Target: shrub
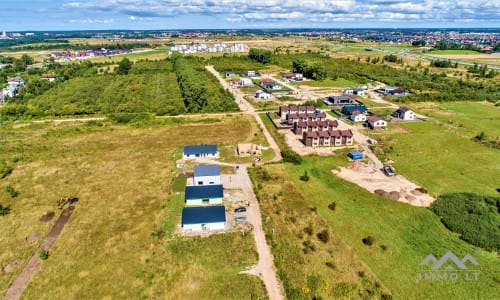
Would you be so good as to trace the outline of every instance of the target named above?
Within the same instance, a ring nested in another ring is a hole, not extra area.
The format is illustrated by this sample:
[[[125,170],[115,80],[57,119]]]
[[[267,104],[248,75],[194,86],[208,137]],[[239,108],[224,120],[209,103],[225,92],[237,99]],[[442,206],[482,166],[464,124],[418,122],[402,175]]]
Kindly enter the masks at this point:
[[[304,233],[308,234],[310,236],[312,235],[313,231],[312,227],[310,226],[304,228]]]
[[[375,238],[371,236],[368,236],[362,239],[363,244],[370,246],[374,244],[375,240]]]
[[[6,188],[5,186],[5,190],[8,194],[9,192],[10,197],[13,198],[17,197],[19,194],[20,193],[16,190],[10,185],[9,184]]]
[[[328,242],[330,237],[329,234],[328,230],[326,229],[323,230],[317,234],[318,239],[324,243],[327,243]]]
[[[9,214],[11,210],[9,206],[5,207],[0,204],[0,216],[3,216]]]
[[[331,202],[328,206],[329,209],[333,211],[335,211],[336,207],[336,202],[332,201],[334,202]]]
[[[49,256],[49,252],[43,249],[39,252],[39,256],[41,260],[46,260]]]
[[[281,151],[281,154],[284,162],[290,162],[296,164],[301,164],[302,162],[302,157],[297,153],[291,150],[283,150],[285,151]]]
[[[385,245],[381,245],[380,248],[384,251],[386,251],[388,248],[389,247]]]
[[[486,249],[492,251],[500,250],[500,220],[499,216],[500,206],[500,197],[485,196],[469,193],[453,193],[439,196],[437,200],[431,205],[430,209],[441,218],[442,223],[450,230],[460,234],[460,238],[469,243]]]
[[[4,178],[12,172],[12,167],[8,166],[4,161],[0,160],[0,179],[2,179]]]
[[[300,176],[300,180],[305,181],[305,182],[309,181],[309,177],[306,170],[305,172],[304,170],[304,174]]]
[[[326,262],[325,265],[331,269],[335,269],[336,267],[334,263],[332,262]]]

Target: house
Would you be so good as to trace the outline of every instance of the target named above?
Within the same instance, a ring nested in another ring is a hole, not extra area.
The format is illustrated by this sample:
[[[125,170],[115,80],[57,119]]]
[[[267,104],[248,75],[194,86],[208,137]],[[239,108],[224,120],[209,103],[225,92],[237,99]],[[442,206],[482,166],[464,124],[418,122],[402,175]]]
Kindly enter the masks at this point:
[[[351,130],[330,130],[326,131],[303,131],[303,143],[307,146],[313,147],[324,146],[330,146],[353,145],[353,134]]]
[[[380,117],[376,115],[375,115],[368,117],[367,122],[369,127],[374,130],[381,129],[385,129],[387,126],[387,122]]]
[[[335,106],[354,105],[358,105],[359,103],[357,100],[349,96],[343,95],[345,96],[329,96],[325,98],[324,103],[330,106]]]
[[[272,95],[271,94],[261,90],[257,90],[255,94],[255,98],[260,99],[271,99]]]
[[[194,172],[193,181],[194,185],[221,185],[220,166],[218,165],[195,165],[194,168]]]
[[[363,154],[360,152],[356,151],[352,151],[350,152],[349,152],[347,156],[353,160],[359,160],[363,158]]]
[[[46,74],[42,76],[42,79],[46,80],[50,82],[54,82],[56,81],[56,77],[54,75]]]
[[[10,86],[23,87],[25,83],[26,82],[24,78],[20,76],[17,76],[13,78],[9,78],[7,81],[8,85]]]
[[[383,94],[386,95],[387,95],[392,91],[399,88],[392,86],[387,86],[385,87],[384,87],[379,90],[378,91]]]
[[[388,94],[392,96],[407,96],[408,94],[408,92],[404,90],[400,89],[394,89],[390,91],[389,92]]]
[[[219,154],[217,145],[197,145],[193,146],[184,146],[183,149],[183,159],[205,158],[218,158]]]
[[[302,73],[293,73],[293,75],[292,79],[296,81],[302,81],[304,78]]]
[[[240,79],[238,83],[240,87],[254,86],[253,85],[253,83],[251,79],[249,78],[240,78]]]
[[[253,144],[247,143],[249,144],[244,143],[246,144],[238,144],[237,147],[237,151],[238,155],[242,157],[254,155],[259,156],[263,155],[262,154],[260,147],[259,145]]]
[[[406,107],[401,107],[393,113],[392,112],[391,116],[402,120],[408,121],[415,120],[416,118],[415,114],[413,111]]]
[[[344,106],[342,109],[342,113],[348,116],[350,116],[353,114],[357,114],[361,113],[364,114],[368,111],[367,110],[366,106],[362,105],[351,105],[347,106]]]
[[[288,114],[305,113],[312,113],[316,112],[316,108],[313,106],[295,106],[291,105],[289,106],[281,106],[278,113],[282,122],[287,120],[286,119]]]
[[[286,123],[289,125],[293,125],[295,121],[296,122],[303,121],[325,121],[326,119],[326,113],[324,112],[315,112],[313,113],[305,113],[287,114],[286,119]]]
[[[366,121],[366,113],[356,110],[350,114],[348,118],[354,122],[362,122]]]
[[[222,230],[225,228],[226,216],[225,211],[225,207],[220,205],[220,206],[191,207],[183,208],[182,213],[182,217],[181,224],[183,231],[199,231]]]
[[[274,82],[262,82],[261,80],[260,86],[265,89],[270,90],[278,90],[282,89],[282,86],[279,84],[273,81]]]
[[[365,96],[365,90],[363,89],[354,89],[353,92],[353,94],[360,96]]]
[[[255,77],[256,76],[256,72],[252,70],[248,71],[247,71],[246,75],[249,77]]]
[[[327,120],[323,121],[310,121],[312,122],[304,121],[294,122],[293,132],[297,135],[302,135],[304,131],[326,131],[333,130],[337,128],[339,124],[336,120]]]
[[[205,185],[185,186],[185,202],[187,206],[197,205],[201,205],[222,204],[223,192],[223,186],[220,184],[216,185]]]

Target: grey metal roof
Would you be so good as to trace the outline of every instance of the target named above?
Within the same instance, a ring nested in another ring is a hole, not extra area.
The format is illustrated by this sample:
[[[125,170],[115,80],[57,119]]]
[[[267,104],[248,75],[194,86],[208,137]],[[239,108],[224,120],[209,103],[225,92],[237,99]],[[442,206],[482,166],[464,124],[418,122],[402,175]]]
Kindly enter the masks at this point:
[[[186,186],[185,191],[185,199],[188,200],[198,199],[213,198],[222,198],[223,196],[223,186],[221,185],[207,185],[205,186]]]
[[[217,149],[217,145],[195,145],[191,146],[184,146],[183,148],[183,152],[185,155],[202,154],[216,154],[218,150]]]
[[[224,222],[226,221],[225,208],[224,206],[206,206],[202,207],[189,207],[183,208],[182,213],[182,225],[189,224],[200,224],[207,223]]]
[[[220,166],[218,165],[195,165],[194,168],[194,177],[207,176],[220,176]]]

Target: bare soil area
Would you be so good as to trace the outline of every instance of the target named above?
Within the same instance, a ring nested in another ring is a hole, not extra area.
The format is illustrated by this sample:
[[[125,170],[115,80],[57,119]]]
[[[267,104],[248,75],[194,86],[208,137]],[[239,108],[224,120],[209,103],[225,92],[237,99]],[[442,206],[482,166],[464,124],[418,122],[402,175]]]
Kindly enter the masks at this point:
[[[333,173],[342,178],[358,185],[373,193],[377,194],[386,199],[407,203],[414,206],[423,207],[428,207],[435,199],[428,194],[426,190],[409,181],[401,175],[397,175],[390,177],[386,176],[383,172],[360,162],[353,162],[349,168],[340,168],[340,170],[333,170]]]

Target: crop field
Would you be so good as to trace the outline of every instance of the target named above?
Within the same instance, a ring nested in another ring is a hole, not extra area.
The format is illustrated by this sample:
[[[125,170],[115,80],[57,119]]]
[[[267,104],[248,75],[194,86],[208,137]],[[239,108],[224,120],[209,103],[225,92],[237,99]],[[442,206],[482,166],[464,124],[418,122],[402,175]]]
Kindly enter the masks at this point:
[[[182,145],[189,144],[216,143],[223,146],[233,145],[239,142],[258,142],[255,121],[249,116],[228,116],[216,121],[212,119],[187,119],[180,123],[164,120],[132,125],[115,125],[111,123],[93,122],[82,124],[4,124],[0,127],[1,159],[14,168],[13,173],[0,180],[0,203],[11,208],[10,214],[0,217],[0,266],[4,268],[16,261],[21,264],[11,273],[0,272],[0,294],[4,292],[41,241],[28,242],[27,238],[38,232],[43,240],[56,218],[44,223],[39,219],[48,212],[60,213],[55,204],[62,196],[75,196],[79,198],[73,215],[36,275],[23,295],[23,299],[64,299],[91,298],[95,299],[138,298],[249,299],[265,296],[265,289],[258,278],[237,274],[257,261],[252,236],[238,233],[219,234],[204,238],[186,238],[173,234],[179,223],[183,199],[173,191],[183,185],[174,179],[179,171],[175,167],[175,157]],[[6,186],[11,186],[20,193],[13,199],[4,190]]]
[[[265,222],[264,226],[274,254],[278,269],[290,299],[302,299],[317,296],[327,299],[333,298],[374,297],[379,298],[389,294],[396,299],[489,299],[497,297],[495,287],[499,279],[500,267],[496,256],[464,242],[447,230],[437,217],[429,210],[383,199],[333,175],[331,170],[348,163],[343,153],[333,157],[309,157],[300,165],[271,165],[263,168],[271,178],[268,182],[260,175],[264,171],[256,169],[254,177]],[[480,276],[477,281],[419,280],[419,273],[422,269],[420,262],[432,252],[437,258],[443,256],[449,249],[461,258],[470,252],[480,263]],[[308,181],[299,180],[306,170],[309,177]],[[371,245],[362,241],[371,235]],[[324,242],[324,231],[328,233],[329,239]],[[295,261],[293,265],[283,263],[287,261]]]

